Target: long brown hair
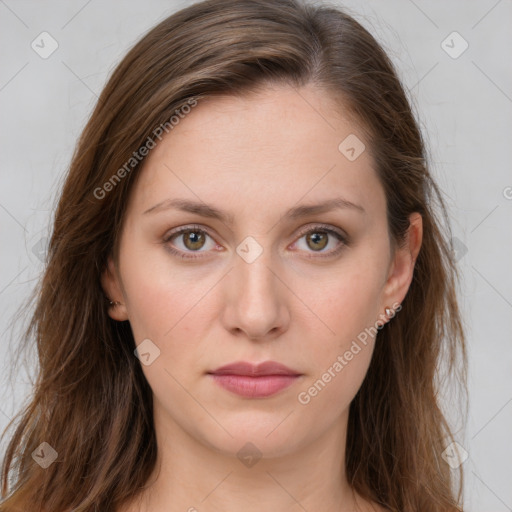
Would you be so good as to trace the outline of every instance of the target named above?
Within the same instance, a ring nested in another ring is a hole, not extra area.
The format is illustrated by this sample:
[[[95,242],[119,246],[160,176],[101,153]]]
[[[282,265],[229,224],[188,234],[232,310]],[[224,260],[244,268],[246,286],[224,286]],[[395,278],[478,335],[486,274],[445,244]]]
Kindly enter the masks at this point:
[[[297,88],[312,83],[334,99],[363,127],[386,196],[389,233],[395,248],[403,242],[412,211],[423,216],[423,241],[410,287],[399,314],[381,329],[368,373],[350,408],[345,465],[350,485],[364,497],[392,511],[443,512],[461,510],[462,470],[454,472],[442,458],[443,449],[454,439],[440,406],[440,369],[466,389],[466,356],[464,330],[456,298],[458,274],[450,244],[450,230],[445,202],[428,169],[425,144],[405,92],[391,62],[377,41],[352,17],[333,5],[291,0],[209,0],[190,5],[156,25],[128,53],[111,76],[79,140],[57,205],[44,274],[34,295],[35,308],[23,340],[26,345],[37,340],[38,374],[30,400],[14,419],[20,419],[8,445],[2,468],[2,511],[112,511],[135,496],[146,483],[155,465],[157,448],[152,415],[152,394],[134,352],[135,344],[129,322],[115,322],[107,315],[107,302],[99,280],[109,255],[115,256],[127,200],[145,160],[132,161],[133,154],[153,139],[156,144],[158,126],[171,130],[170,118],[187,104],[215,94],[245,94],[271,83],[284,83]],[[56,461],[44,470],[31,455],[44,441],[56,451]]]

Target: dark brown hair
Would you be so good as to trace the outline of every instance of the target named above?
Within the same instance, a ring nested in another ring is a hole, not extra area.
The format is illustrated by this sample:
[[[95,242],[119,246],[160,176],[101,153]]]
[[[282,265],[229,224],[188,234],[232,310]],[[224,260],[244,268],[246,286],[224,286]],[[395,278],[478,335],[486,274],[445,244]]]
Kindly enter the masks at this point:
[[[134,353],[135,345],[129,322],[114,322],[109,316],[100,277],[109,255],[115,256],[127,200],[145,159],[129,168],[101,198],[97,193],[155,133],[182,105],[214,95],[247,94],[274,82],[298,88],[311,83],[338,102],[363,129],[385,193],[390,236],[396,248],[403,242],[412,211],[423,216],[423,243],[416,264],[412,282],[399,315],[383,327],[366,377],[350,407],[345,468],[350,484],[358,493],[394,512],[442,512],[461,510],[462,471],[458,472],[458,492],[451,469],[441,458],[442,451],[454,439],[440,407],[440,374],[455,375],[465,391],[466,363],[464,332],[456,298],[457,271],[451,250],[448,217],[443,198],[428,169],[425,145],[406,94],[386,53],[364,27],[337,6],[294,0],[209,0],[188,6],[159,23],[132,48],[112,74],[77,145],[56,211],[44,275],[34,295],[36,305],[24,338],[25,345],[37,341],[38,373],[31,398],[16,417],[19,421],[7,447],[2,469],[2,511],[112,511],[138,494],[155,466],[157,448],[152,415],[152,393]],[[43,441],[49,443],[58,454],[56,461],[44,470],[30,456]]]

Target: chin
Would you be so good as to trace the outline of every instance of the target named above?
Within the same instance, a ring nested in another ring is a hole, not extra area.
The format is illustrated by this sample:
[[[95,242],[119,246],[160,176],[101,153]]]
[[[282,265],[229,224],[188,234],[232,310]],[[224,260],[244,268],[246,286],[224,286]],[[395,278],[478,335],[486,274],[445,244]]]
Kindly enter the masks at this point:
[[[244,455],[257,457],[274,458],[289,455],[298,449],[302,443],[306,444],[306,431],[302,439],[301,433],[294,429],[291,424],[286,424],[291,418],[284,420],[288,413],[278,415],[264,420],[256,414],[247,414],[245,418],[238,418],[233,421],[221,421],[222,426],[232,435],[227,434],[224,429],[219,428],[216,436],[212,439],[211,432],[204,438],[204,442],[216,451],[229,456],[245,457]]]

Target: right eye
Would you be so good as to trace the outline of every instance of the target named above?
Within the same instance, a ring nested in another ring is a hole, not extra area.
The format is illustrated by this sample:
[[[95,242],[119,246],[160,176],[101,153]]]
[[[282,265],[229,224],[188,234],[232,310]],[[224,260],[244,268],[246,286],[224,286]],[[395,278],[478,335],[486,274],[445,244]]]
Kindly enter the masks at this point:
[[[209,233],[198,226],[192,225],[194,226],[183,226],[165,236],[163,241],[167,244],[170,252],[184,259],[191,258],[191,259],[200,257],[202,257],[191,253],[197,253],[208,252],[208,250],[200,250],[206,245],[207,237],[213,240]],[[182,241],[177,245],[182,245],[176,249],[176,243],[169,243],[174,239]],[[213,243],[213,247],[215,247],[216,243]]]

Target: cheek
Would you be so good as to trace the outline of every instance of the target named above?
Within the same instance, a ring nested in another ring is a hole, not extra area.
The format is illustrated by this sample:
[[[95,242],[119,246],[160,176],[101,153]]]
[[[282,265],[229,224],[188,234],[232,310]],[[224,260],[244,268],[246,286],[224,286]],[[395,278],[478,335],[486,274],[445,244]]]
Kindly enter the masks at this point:
[[[127,243],[121,265],[121,269],[127,301],[129,320],[136,344],[145,339],[151,339],[161,351],[161,362],[181,366],[179,362],[184,362],[189,358],[193,361],[195,340],[202,339],[201,330],[212,324],[213,311],[211,307],[207,307],[218,277],[210,270],[191,267],[187,269],[172,262],[163,247],[149,247],[145,250],[136,249],[136,243],[130,248]]]
[[[127,297],[129,297],[128,308],[129,319],[136,345],[147,339],[156,345],[158,356],[148,365],[142,364],[142,370],[157,400],[164,404],[165,409],[178,416],[180,410],[188,411],[193,405],[182,386],[189,387],[189,379],[196,377],[204,372],[204,363],[201,359],[199,340],[204,339],[201,330],[212,323],[204,308],[207,290],[215,283],[206,277],[194,279],[189,272],[184,272],[169,263],[164,254],[156,258],[149,253],[132,253],[124,260],[124,286]]]
[[[372,356],[376,333],[375,322],[378,317],[379,279],[376,271],[372,272],[370,266],[366,272],[359,264],[357,268],[347,265],[344,269],[330,276],[328,280],[304,280],[301,286],[316,318],[322,321],[316,332],[310,331],[309,340],[303,340],[309,345],[305,348],[309,354],[312,371],[301,387],[297,400],[302,405],[310,407],[312,412],[318,405],[319,413],[326,407],[334,415],[338,414],[348,406],[357,392],[366,374]],[[318,286],[307,285],[314,281]]]
[[[328,274],[309,276],[298,281],[296,285],[306,299],[308,307],[317,318],[316,325],[319,319],[323,325],[318,332],[322,332],[322,338],[326,341],[325,345],[341,351],[350,339],[354,338],[366,328],[373,326],[378,316],[378,310],[380,306],[380,275],[376,264],[353,264],[341,265],[340,268]]]

